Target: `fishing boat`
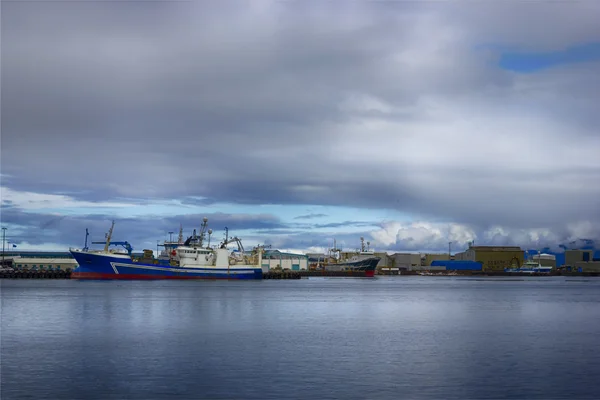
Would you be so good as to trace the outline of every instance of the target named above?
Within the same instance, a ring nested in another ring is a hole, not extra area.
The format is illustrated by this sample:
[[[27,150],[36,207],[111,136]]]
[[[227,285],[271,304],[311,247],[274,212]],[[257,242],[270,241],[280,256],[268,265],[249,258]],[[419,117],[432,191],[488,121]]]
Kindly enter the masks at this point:
[[[137,258],[133,256],[131,244],[124,242],[111,242],[114,226],[113,221],[102,250],[91,250],[87,248],[87,231],[86,235],[86,246],[82,249],[69,249],[79,266],[71,274],[71,279],[114,279],[137,280],[178,279],[262,279],[262,255],[264,250],[263,246],[257,246],[250,252],[245,252],[241,240],[237,237],[229,237],[227,227],[225,238],[215,249],[203,244],[207,228],[207,218],[204,218],[200,235],[193,234],[182,244],[170,247],[167,255],[162,255],[158,258],[154,258],[152,250],[144,250],[143,255]],[[232,252],[226,247],[233,243],[238,245],[238,252]],[[126,251],[111,249],[110,245],[122,246]]]
[[[505,272],[513,273],[528,274],[535,274],[544,273],[548,274],[552,272],[552,266],[542,266],[539,257],[537,262],[532,259],[533,258],[529,258],[519,267],[506,268]]]
[[[329,250],[329,256],[325,258],[322,263],[319,259],[314,265],[314,269],[323,271],[325,274],[332,273],[335,275],[343,276],[366,277],[374,277],[377,266],[381,258],[374,255],[374,252],[368,249],[369,241],[365,247],[364,237],[360,237],[362,247],[351,256],[346,258],[342,258],[342,250],[337,248],[335,239],[333,248]]]

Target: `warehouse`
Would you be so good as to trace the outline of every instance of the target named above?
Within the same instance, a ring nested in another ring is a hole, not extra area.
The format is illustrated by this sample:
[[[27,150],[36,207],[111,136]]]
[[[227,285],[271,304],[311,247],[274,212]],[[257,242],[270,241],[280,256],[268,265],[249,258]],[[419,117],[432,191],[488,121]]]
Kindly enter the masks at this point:
[[[448,253],[426,253],[422,258],[422,266],[426,267],[430,267],[434,261],[446,261],[450,259],[451,258]]]
[[[395,253],[390,256],[391,262],[391,266],[400,270],[408,271],[417,270],[421,269],[421,254],[417,253]]]
[[[481,262],[483,271],[504,271],[504,269],[518,267],[522,266],[524,261],[524,252],[520,247],[514,246],[470,246],[466,251],[455,255],[455,260],[472,261]]]
[[[480,262],[464,260],[436,260],[432,262],[431,266],[438,269],[442,268],[448,271],[482,271],[482,263]]]
[[[60,269],[64,270],[77,268],[79,266],[69,252],[48,252],[26,251],[22,251],[20,252],[10,252],[5,254],[5,259],[12,261],[12,267],[16,269],[26,269],[30,270],[39,269]]]
[[[287,269],[295,271],[306,270],[308,269],[308,256],[303,254],[288,253],[277,250],[266,250],[262,259],[262,266],[263,272],[267,272],[272,269],[281,269],[285,270]]]
[[[594,250],[567,250],[565,253],[565,269],[570,272],[600,273],[600,259],[594,258]]]

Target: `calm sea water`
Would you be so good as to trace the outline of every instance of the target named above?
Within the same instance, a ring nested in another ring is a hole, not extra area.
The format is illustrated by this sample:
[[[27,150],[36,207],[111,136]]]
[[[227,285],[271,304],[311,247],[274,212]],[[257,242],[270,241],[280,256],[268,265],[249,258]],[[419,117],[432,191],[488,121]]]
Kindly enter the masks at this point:
[[[600,279],[532,278],[523,280],[420,277],[390,277],[373,279],[317,278],[290,281],[224,282],[97,282],[23,280],[1,281],[1,399],[370,399],[600,399]]]

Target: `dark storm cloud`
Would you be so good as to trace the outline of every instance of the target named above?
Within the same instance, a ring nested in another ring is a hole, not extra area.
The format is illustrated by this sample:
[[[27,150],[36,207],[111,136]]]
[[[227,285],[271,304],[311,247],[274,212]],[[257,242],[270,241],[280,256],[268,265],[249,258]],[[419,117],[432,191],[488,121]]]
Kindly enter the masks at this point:
[[[213,242],[222,240],[225,227],[229,228],[230,235],[235,236],[237,231],[261,229],[272,230],[287,227],[275,217],[267,214],[253,214],[255,215],[214,213],[191,215],[178,215],[170,217],[114,218],[109,215],[94,214],[83,216],[73,216],[26,212],[22,210],[12,208],[2,209],[2,222],[15,227],[8,233],[14,242],[24,241],[33,244],[54,243],[63,244],[67,247],[80,243],[85,236],[85,229],[89,229],[91,241],[104,241],[104,235],[110,228],[111,220],[115,219],[115,226],[113,240],[118,241],[127,240],[135,246],[156,239],[165,240],[168,236],[168,232],[172,231],[174,239],[179,234],[180,223],[183,228],[185,238],[192,234],[194,228],[198,233],[204,217],[208,217],[208,225],[213,231]]]
[[[364,4],[311,6],[281,2],[253,7],[229,2],[3,2],[2,7],[2,171],[13,176],[1,183],[16,190],[53,193],[61,192],[90,201],[128,198],[137,203],[176,198],[191,206],[219,202],[255,204],[321,204],[394,209],[427,217],[452,219],[482,227],[497,224],[525,227],[550,226],[558,229],[571,222],[600,219],[600,188],[584,182],[600,181],[599,144],[594,130],[600,121],[594,105],[598,103],[597,64],[564,67],[525,77],[492,67],[499,54],[492,49],[486,54],[472,50],[482,43],[504,44],[516,48],[553,48],[600,38],[593,2],[557,5],[465,5]],[[516,18],[527,20],[522,26],[509,23]],[[553,21],[551,33],[543,21]]]

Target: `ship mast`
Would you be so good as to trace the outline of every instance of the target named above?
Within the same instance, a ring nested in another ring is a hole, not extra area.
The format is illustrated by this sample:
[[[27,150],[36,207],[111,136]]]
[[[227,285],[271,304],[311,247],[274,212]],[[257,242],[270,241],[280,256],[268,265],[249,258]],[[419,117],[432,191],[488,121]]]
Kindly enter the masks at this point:
[[[180,244],[180,245],[184,243],[183,238],[183,231],[182,224],[180,224],[180,229],[178,239],[178,244]]]
[[[202,223],[200,232],[199,237],[199,247],[202,248],[206,232],[207,228],[207,224],[208,218],[206,217],[203,218],[203,223]]]
[[[109,245],[111,241],[113,230],[115,223],[113,219],[111,227],[109,231],[106,236],[106,241],[104,249],[104,252],[108,252]]]

